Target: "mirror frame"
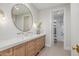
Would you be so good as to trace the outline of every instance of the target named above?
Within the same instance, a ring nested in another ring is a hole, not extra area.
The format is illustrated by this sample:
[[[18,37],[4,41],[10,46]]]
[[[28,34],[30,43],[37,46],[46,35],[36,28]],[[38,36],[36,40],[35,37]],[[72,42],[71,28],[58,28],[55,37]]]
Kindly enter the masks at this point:
[[[27,32],[31,30],[33,26],[33,17],[32,13],[28,7],[24,4],[20,3],[13,5],[13,7],[11,9],[11,14],[12,20],[14,24],[15,27],[22,32]],[[26,7],[29,11],[32,18],[32,21],[31,28],[26,31],[21,30],[16,24],[15,25],[13,14],[13,8],[17,5],[22,5]]]

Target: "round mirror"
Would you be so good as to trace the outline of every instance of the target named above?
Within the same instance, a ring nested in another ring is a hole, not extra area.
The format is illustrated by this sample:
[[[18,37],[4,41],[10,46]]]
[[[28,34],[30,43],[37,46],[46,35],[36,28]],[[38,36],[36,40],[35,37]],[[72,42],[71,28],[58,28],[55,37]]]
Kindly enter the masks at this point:
[[[12,15],[13,21],[16,27],[21,31],[25,32],[30,30],[32,26],[33,22],[32,15],[29,9],[29,8],[22,4],[17,4],[13,6],[12,11]]]

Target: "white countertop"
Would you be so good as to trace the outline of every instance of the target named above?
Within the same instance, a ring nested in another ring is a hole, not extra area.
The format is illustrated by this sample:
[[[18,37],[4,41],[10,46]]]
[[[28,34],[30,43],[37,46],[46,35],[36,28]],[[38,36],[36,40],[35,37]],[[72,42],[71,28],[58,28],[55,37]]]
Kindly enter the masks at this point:
[[[46,34],[36,34],[38,35],[34,35],[23,37],[23,39],[21,38],[22,39],[18,38],[17,40],[17,37],[12,39],[4,40],[0,41],[0,51],[2,51],[6,49],[10,48],[23,43],[34,39],[40,37],[40,36],[44,36]]]

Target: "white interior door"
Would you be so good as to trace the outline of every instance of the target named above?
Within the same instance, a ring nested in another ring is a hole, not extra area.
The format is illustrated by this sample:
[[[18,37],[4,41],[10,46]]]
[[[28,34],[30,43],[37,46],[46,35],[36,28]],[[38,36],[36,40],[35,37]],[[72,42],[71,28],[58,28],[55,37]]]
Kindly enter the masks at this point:
[[[75,50],[72,49],[72,47],[76,48],[76,46],[74,45],[78,44],[79,46],[79,3],[72,3],[71,6],[71,55],[79,56],[79,53]]]

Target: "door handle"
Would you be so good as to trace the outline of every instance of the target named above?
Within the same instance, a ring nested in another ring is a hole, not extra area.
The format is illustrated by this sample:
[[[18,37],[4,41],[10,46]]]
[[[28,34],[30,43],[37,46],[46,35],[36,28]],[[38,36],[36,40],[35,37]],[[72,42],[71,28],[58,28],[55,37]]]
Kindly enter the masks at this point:
[[[79,45],[77,43],[76,46],[71,48],[74,50],[76,50],[77,53],[79,53]]]

